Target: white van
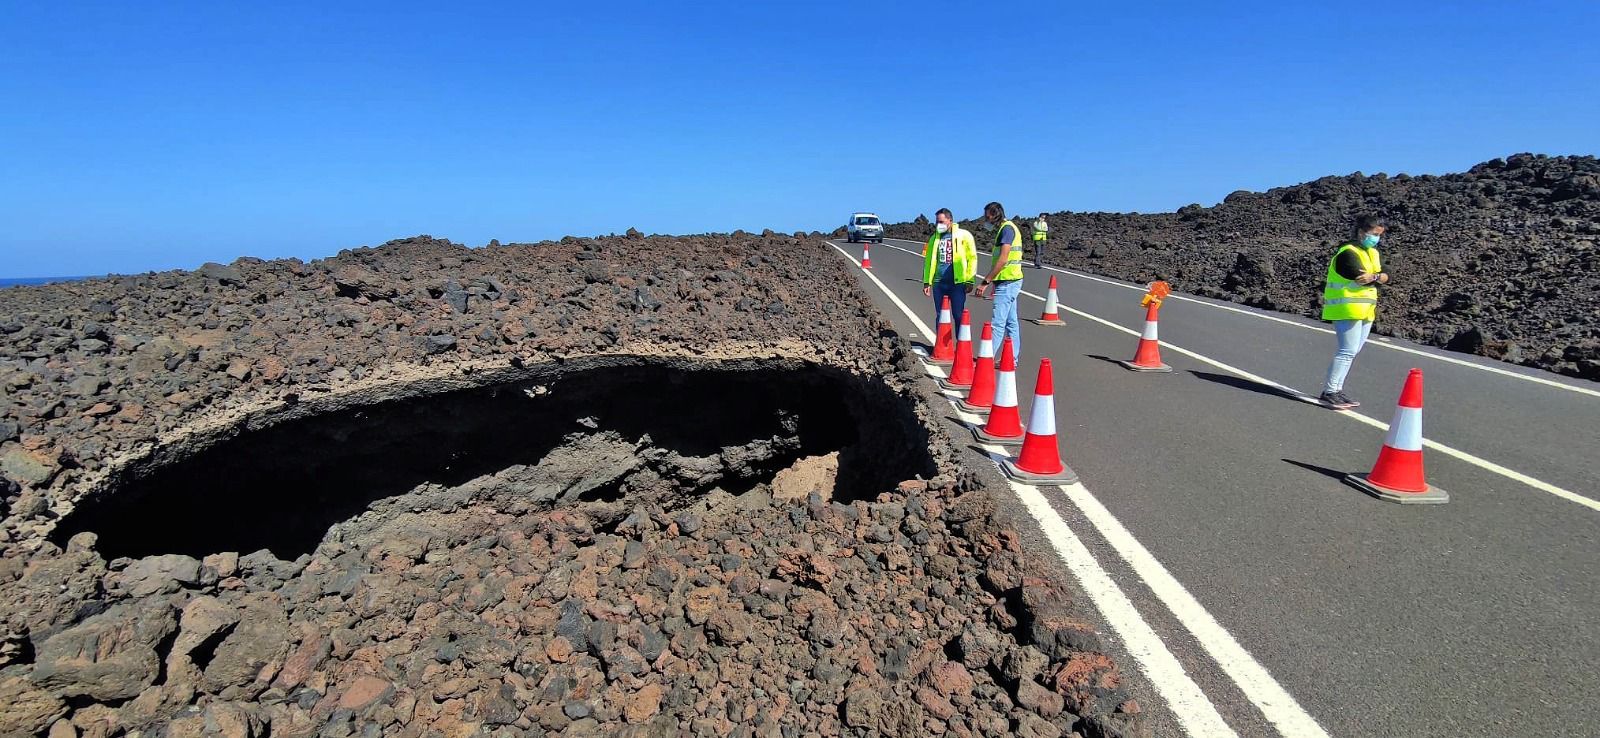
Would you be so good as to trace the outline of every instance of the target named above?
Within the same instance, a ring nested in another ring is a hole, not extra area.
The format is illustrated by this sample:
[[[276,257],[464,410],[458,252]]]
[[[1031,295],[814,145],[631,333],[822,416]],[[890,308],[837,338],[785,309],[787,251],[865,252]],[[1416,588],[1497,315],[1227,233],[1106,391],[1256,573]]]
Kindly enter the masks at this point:
[[[852,243],[864,241],[883,243],[883,227],[878,216],[872,213],[859,212],[852,214],[846,225],[848,241]]]

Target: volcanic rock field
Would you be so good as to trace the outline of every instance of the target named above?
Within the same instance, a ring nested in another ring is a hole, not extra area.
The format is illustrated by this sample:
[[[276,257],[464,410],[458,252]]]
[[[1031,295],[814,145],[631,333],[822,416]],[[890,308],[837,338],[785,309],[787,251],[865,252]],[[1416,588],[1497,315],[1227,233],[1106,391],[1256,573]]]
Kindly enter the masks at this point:
[[[316,261],[242,259],[226,265],[0,291],[0,736],[308,736],[1137,736],[1151,733],[1138,703],[1069,589],[1028,558],[985,473],[962,468],[908,347],[844,275],[841,259],[817,238],[774,234],[668,238],[626,236],[475,248],[421,236]]]

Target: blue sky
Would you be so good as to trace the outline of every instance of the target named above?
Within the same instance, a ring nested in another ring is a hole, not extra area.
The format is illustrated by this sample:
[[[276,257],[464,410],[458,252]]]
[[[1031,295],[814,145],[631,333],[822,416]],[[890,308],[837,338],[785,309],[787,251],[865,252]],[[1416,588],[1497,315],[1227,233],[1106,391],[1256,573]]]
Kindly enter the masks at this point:
[[[1509,153],[1595,154],[1600,144],[1600,2],[1178,3],[622,3],[418,3],[0,3],[0,276],[77,275],[188,267],[243,255],[316,257],[421,232],[473,245],[624,231],[675,233],[752,229],[829,230],[858,208],[900,221],[947,205],[965,219],[993,198],[1022,213],[1046,209],[1164,211],[1192,202],[1213,204],[1234,189],[1262,189],[1350,171],[1444,173]]]

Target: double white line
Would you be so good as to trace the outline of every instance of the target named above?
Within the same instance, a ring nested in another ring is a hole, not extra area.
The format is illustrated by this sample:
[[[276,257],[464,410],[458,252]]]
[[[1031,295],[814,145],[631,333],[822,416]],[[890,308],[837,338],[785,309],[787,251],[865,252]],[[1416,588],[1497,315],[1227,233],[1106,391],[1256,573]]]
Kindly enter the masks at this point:
[[[1154,689],[1170,707],[1176,720],[1188,735],[1207,738],[1237,735],[1118,585],[1036,487],[1012,481],[1008,483],[1092,601],[1106,623],[1115,631]],[[1326,738],[1327,733],[1298,703],[1170,573],[1081,483],[1060,487],[1075,506],[1251,702],[1282,735],[1294,738]],[[926,337],[934,335],[927,325],[870,271],[861,270]],[[952,398],[953,392],[944,392],[956,415],[965,422],[977,422],[978,416],[961,411]],[[1006,455],[1004,448],[985,444],[981,446],[994,460]],[[943,378],[943,369],[924,363],[925,370],[933,377]],[[854,257],[832,242],[828,244],[859,266]]]

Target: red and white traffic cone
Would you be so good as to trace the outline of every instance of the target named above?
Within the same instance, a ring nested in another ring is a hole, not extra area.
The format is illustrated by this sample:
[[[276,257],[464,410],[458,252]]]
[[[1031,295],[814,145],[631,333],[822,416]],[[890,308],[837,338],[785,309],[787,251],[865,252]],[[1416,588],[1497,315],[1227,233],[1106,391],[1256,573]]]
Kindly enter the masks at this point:
[[[965,411],[975,413],[983,413],[988,411],[992,405],[995,392],[995,369],[992,325],[986,321],[982,327],[980,339],[976,348],[977,354],[974,365],[972,382],[966,398],[958,401],[958,405]]]
[[[1066,325],[1058,314],[1059,304],[1057,279],[1056,275],[1051,275],[1048,288],[1047,297],[1043,313],[1039,319],[1031,321],[1038,325]]]
[[[932,364],[944,366],[952,364],[954,359],[954,342],[950,300],[947,295],[942,300],[934,347],[929,360]]]
[[[1009,476],[1019,481],[1035,484],[1072,484],[1078,480],[1076,473],[1062,462],[1058,445],[1053,394],[1053,374],[1050,358],[1041,359],[1030,418],[1020,452],[1015,459],[1005,459],[1001,464],[1003,471]]]
[[[1385,441],[1370,473],[1346,475],[1345,481],[1381,499],[1406,504],[1442,504],[1449,501],[1448,492],[1427,483],[1424,472],[1422,424],[1423,402],[1423,372],[1413,367],[1409,372]]]
[[[1130,361],[1119,361],[1121,365],[1128,369],[1141,372],[1172,372],[1172,368],[1161,361],[1159,350],[1157,317],[1159,306],[1158,302],[1153,301],[1148,304],[1144,328],[1138,344],[1135,358]]]
[[[863,256],[861,262],[861,269],[870,269],[872,268],[870,256],[869,244],[863,242]]]
[[[953,363],[948,377],[942,381],[942,386],[948,389],[963,389],[971,385],[974,377],[974,363],[970,319],[970,311],[964,309],[957,334]]]
[[[1010,338],[1006,337],[1000,347],[1000,366],[996,375],[994,397],[987,421],[982,427],[973,426],[974,437],[983,442],[1004,445],[1015,445],[1023,442],[1024,430],[1021,425],[1016,392],[1015,367]]]

